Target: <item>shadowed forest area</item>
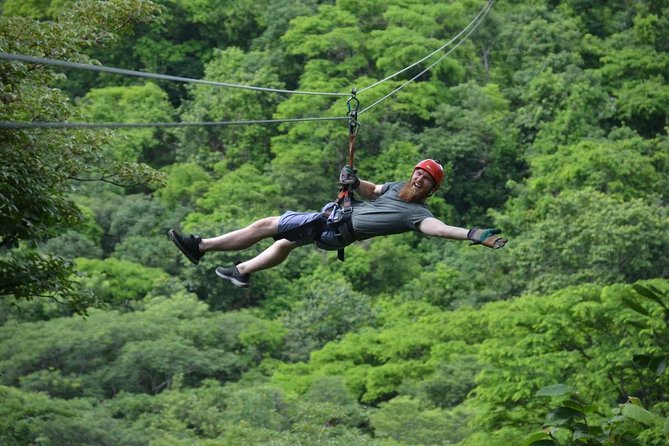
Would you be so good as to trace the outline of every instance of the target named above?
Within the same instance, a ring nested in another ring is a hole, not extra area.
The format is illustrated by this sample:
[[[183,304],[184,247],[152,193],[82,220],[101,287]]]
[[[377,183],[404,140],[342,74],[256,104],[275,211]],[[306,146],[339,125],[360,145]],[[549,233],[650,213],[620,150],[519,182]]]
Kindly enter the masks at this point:
[[[10,446],[286,446],[557,445],[666,446],[669,442],[669,138],[669,1],[433,0],[1,0],[0,27],[0,444]],[[241,290],[215,276],[214,268],[257,255],[271,240],[239,253],[209,253],[195,267],[166,238],[170,228],[211,238],[287,210],[318,210],[337,195],[339,169],[348,162],[347,100],[355,87],[361,108],[355,155],[360,177],[378,184],[408,179],[416,162],[427,157],[443,161],[446,173],[443,185],[427,204],[436,217],[455,227],[500,227],[509,243],[499,251],[413,233],[364,240],[347,248],[345,263],[311,245],[296,249],[281,266],[254,274],[251,288]],[[182,81],[84,69],[83,64],[173,76]],[[52,59],[74,64],[68,67],[49,64]],[[273,121],[230,125],[229,121]]]

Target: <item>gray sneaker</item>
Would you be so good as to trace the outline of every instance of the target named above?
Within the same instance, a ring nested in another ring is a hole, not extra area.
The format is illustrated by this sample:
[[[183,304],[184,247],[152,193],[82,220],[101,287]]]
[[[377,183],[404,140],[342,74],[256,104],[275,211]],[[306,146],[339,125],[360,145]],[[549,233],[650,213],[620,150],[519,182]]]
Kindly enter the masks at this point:
[[[250,278],[250,274],[244,274],[240,273],[236,266],[239,263],[236,263],[235,266],[224,268],[226,267],[218,267],[214,270],[218,276],[229,281],[236,286],[245,288],[249,286]]]
[[[169,238],[190,261],[195,264],[198,264],[204,253],[200,252],[199,247],[199,243],[201,242],[202,238],[196,235],[181,236],[173,229],[169,229],[168,234]]]

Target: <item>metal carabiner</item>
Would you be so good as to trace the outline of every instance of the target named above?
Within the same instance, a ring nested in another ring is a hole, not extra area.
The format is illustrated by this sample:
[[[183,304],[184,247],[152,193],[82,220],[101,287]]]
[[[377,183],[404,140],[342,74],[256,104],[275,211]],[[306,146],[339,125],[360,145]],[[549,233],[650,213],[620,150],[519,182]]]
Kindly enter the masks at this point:
[[[347,115],[348,116],[354,115],[357,120],[357,114],[360,104],[359,100],[357,99],[356,95],[357,91],[354,87],[351,92],[351,96],[347,101],[347,106],[348,110]],[[354,107],[350,106],[352,101],[355,103]]]
[[[351,97],[347,101],[347,106],[348,110],[347,115],[349,118],[348,122],[349,124],[349,131],[351,135],[356,135],[359,128],[359,124],[357,120],[358,110],[361,102],[357,99],[356,95],[357,91],[354,87],[351,92]],[[351,105],[353,101],[353,106]]]

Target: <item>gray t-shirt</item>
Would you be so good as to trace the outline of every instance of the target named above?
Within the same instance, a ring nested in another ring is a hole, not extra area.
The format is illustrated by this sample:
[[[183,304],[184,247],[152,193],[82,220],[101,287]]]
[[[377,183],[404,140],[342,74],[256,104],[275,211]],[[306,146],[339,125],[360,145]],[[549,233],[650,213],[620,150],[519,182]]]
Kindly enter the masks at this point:
[[[362,240],[377,236],[403,233],[411,230],[418,231],[417,225],[425,219],[434,216],[423,203],[409,203],[399,199],[398,194],[406,182],[393,182],[383,184],[380,196],[374,200],[367,202],[357,200],[352,203],[353,210],[352,221],[356,239]]]

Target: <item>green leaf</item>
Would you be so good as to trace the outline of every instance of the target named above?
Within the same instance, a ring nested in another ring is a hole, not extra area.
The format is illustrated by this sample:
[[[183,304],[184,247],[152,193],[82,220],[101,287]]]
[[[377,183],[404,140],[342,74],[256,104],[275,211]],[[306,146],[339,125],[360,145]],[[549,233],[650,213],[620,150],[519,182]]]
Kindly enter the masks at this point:
[[[572,398],[562,402],[563,406],[567,407],[580,412],[584,414],[587,413],[592,413],[598,411],[598,406],[595,404],[586,404],[576,398]]]
[[[561,396],[567,394],[574,393],[575,389],[571,386],[563,384],[555,384],[553,385],[547,386],[540,389],[536,392],[535,396]]]
[[[664,427],[663,431],[665,435],[669,435],[669,418],[668,416],[665,420]]]
[[[578,432],[584,433],[592,438],[597,437],[601,435],[603,431],[601,426],[596,424],[590,425],[584,422],[578,422],[573,425],[574,436]]]
[[[646,316],[649,316],[649,312],[642,306],[627,297],[623,297],[622,300],[625,305],[631,309],[637,312]]]
[[[592,436],[588,433],[580,430],[576,430],[573,434],[572,439],[575,440],[580,440],[587,439],[592,440]],[[588,443],[591,444],[593,443]]]
[[[657,421],[657,416],[642,407],[636,405],[631,403],[627,403],[623,405],[622,412],[623,416],[636,421],[645,425],[649,426],[653,424]]]
[[[583,410],[584,406],[581,402],[575,399],[570,399],[568,400],[563,402],[563,405],[574,410],[581,411]]]
[[[657,295],[665,295],[668,293],[663,292],[656,287],[650,284],[646,286],[647,289],[651,291]]]
[[[661,374],[666,370],[667,364],[667,358],[663,358],[657,365],[656,370],[655,368],[657,375]]]
[[[551,411],[547,414],[546,421],[546,425],[563,425],[575,418],[579,418],[583,416],[582,412],[563,406],[564,407],[559,407]]]
[[[528,436],[525,440],[523,446],[544,446],[542,445],[550,446],[554,446],[556,443],[550,436],[546,431],[539,431],[541,432],[536,432]]]
[[[537,444],[538,441],[546,440],[550,440],[550,436],[544,431],[539,431],[541,432],[536,432],[528,436],[525,441],[523,446],[528,446]]]
[[[640,295],[654,301],[664,309],[667,310],[669,309],[666,304],[662,301],[660,296],[656,293],[650,289],[638,284],[634,284],[633,289]]]

